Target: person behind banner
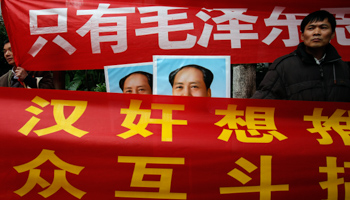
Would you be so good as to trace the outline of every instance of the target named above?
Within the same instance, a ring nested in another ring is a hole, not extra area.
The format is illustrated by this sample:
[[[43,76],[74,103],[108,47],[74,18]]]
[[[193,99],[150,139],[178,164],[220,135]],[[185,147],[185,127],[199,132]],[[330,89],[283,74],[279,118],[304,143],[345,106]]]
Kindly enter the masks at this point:
[[[10,42],[5,40],[4,44],[3,49],[4,56],[8,64],[12,66],[12,69],[10,70],[5,74],[0,77],[0,87],[8,87],[29,88],[55,89],[54,88],[53,80],[51,72],[46,71],[27,71],[23,68],[19,66],[16,66],[13,55]]]
[[[177,69],[173,71],[169,74],[169,81],[172,87],[172,94],[175,96],[184,96],[205,97],[211,97],[211,91],[210,86],[213,80],[214,76],[212,72],[206,68],[198,65],[190,64],[192,65],[187,65]]]
[[[142,71],[137,71],[131,73],[124,77],[119,81],[119,85],[123,93],[136,94],[152,94],[153,79],[153,75],[149,73]]]
[[[341,60],[340,56],[330,42],[334,38],[335,34],[336,21],[334,16],[325,10],[321,10],[312,13],[305,17],[301,23],[301,42],[295,51],[279,58],[270,66],[268,71],[258,89],[251,98],[258,99],[273,99],[296,100],[321,101],[335,101],[350,102],[350,70],[348,64]]]

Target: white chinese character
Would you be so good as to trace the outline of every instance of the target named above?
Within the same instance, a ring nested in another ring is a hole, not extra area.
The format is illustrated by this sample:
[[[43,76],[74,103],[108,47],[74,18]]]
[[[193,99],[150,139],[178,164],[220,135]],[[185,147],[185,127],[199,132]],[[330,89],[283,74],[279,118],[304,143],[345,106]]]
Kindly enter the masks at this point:
[[[209,40],[213,29],[213,25],[207,24],[209,23],[205,23],[202,33],[197,43],[198,44],[204,47],[208,47]],[[200,11],[195,15],[203,21],[206,22],[211,18],[211,16],[203,11]],[[203,8],[202,10],[207,10],[205,11],[211,12],[212,10],[207,9]]]
[[[67,31],[67,8],[52,8],[54,9],[35,10],[31,10],[29,11],[30,19],[30,24],[29,22],[30,30],[30,34],[33,35],[51,34],[62,33],[66,33]],[[57,21],[57,26],[39,27],[38,24],[38,16],[49,16],[52,15],[56,15],[58,16]],[[71,44],[59,35],[57,35],[53,41],[56,44],[66,51],[69,55],[73,54],[76,50]],[[34,57],[36,56],[45,45],[48,41],[44,38],[40,36],[39,36],[35,43],[32,46],[28,53]]]
[[[220,31],[229,31],[229,33],[222,33],[214,34],[214,40],[230,40],[231,42],[231,48],[241,48],[241,40],[249,40],[258,39],[258,34],[256,33],[242,33],[239,31],[244,30],[253,30],[253,28],[252,24],[239,24],[239,21],[242,21],[250,23],[256,23],[258,17],[245,15],[243,13],[247,11],[247,9],[213,9],[223,11],[224,15],[217,17],[213,18],[213,21],[217,24],[217,30]],[[228,20],[229,24],[222,24],[220,23],[227,22]]]
[[[350,14],[350,7],[347,7],[343,8],[323,8],[320,10],[326,10],[331,13],[335,14],[335,17],[338,18],[337,23],[337,25],[345,25],[345,27],[345,28],[342,27],[336,27],[335,31],[336,31],[337,38],[337,42],[341,45],[344,45],[349,46],[350,44],[350,38],[346,38],[346,33],[345,29],[346,28],[347,32],[350,33],[350,18],[345,18],[346,13],[347,14]]]
[[[146,23],[157,22],[159,26],[155,27],[136,29],[136,36],[148,35],[153,34],[158,34],[159,46],[162,49],[188,49],[192,48],[195,44],[196,40],[196,36],[191,35],[187,34],[186,40],[180,41],[169,41],[169,32],[176,32],[188,30],[193,30],[194,28],[193,23],[188,23],[172,25],[169,25],[169,21],[183,19],[187,19],[187,13],[168,14],[168,10],[182,9],[186,9],[188,8],[175,7],[155,6],[153,7],[146,7],[138,8],[141,14],[155,12],[157,12],[157,16],[146,17],[142,17],[141,22],[142,24]]]
[[[117,42],[117,45],[110,45],[114,53],[118,53],[126,51],[127,47],[127,29],[126,16],[101,17],[106,14],[120,14],[135,13],[135,8],[131,7],[119,8],[108,8],[111,4],[100,4],[96,10],[78,10],[76,15],[92,15],[90,19],[79,29],[76,31],[79,35],[83,37],[89,32],[91,36],[91,45],[93,54],[101,53],[100,42]],[[100,26],[100,24],[108,24],[110,23],[117,24],[112,26]],[[99,33],[110,33],[107,35],[102,35]],[[117,34],[110,34],[114,32],[117,32]]]
[[[283,39],[283,41],[286,47],[295,46],[299,44],[299,39],[298,24],[299,26],[302,20],[300,19],[296,19],[296,16],[305,16],[308,14],[306,13],[282,14],[282,11],[286,8],[284,7],[280,7],[276,6],[271,14],[269,18],[264,19],[266,26],[287,26],[288,28],[289,35],[290,39]],[[283,30],[274,27],[267,37],[262,41],[266,44],[269,45],[279,36],[282,31]],[[282,15],[286,16],[286,19],[277,19]]]

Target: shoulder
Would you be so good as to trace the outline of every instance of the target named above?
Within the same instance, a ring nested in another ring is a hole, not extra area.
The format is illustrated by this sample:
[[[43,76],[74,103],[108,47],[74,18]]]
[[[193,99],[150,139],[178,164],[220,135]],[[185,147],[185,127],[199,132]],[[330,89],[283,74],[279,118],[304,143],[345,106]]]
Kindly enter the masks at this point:
[[[3,74],[0,78],[1,79],[6,78],[10,75],[10,71],[6,72],[8,73]]]
[[[345,73],[350,71],[350,67],[349,63],[342,60],[339,60],[335,62],[335,65],[336,67],[341,69],[345,71]]]
[[[9,70],[7,73],[3,74],[0,78],[0,87],[3,87],[8,85],[8,83],[10,76],[11,72]]]
[[[280,57],[275,60],[269,68],[271,70],[275,70],[280,66],[285,64],[286,63],[290,64],[295,62],[299,60],[300,60],[300,59],[297,54],[295,50],[294,52],[291,53]]]

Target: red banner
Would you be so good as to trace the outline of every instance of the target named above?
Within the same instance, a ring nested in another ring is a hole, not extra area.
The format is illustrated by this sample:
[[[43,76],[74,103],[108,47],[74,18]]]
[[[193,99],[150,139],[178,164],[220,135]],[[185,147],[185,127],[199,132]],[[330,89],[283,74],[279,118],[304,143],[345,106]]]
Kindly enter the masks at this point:
[[[151,62],[153,55],[230,55],[232,64],[271,62],[280,56],[292,52],[300,41],[299,36],[299,26],[302,18],[311,12],[321,9],[326,9],[336,15],[337,23],[336,36],[332,43],[337,49],[345,61],[350,61],[349,49],[350,39],[349,25],[350,1],[339,0],[314,2],[310,1],[296,0],[289,2],[278,2],[274,0],[267,0],[262,3],[258,0],[238,1],[225,0],[211,1],[187,1],[183,0],[175,1],[164,0],[156,1],[118,1],[76,0],[57,0],[53,1],[31,0],[1,0],[2,13],[15,56],[16,63],[28,70],[63,70],[86,69],[101,69],[105,66],[112,65],[145,62]]]
[[[251,200],[308,199],[349,199],[350,169],[350,157],[347,152],[350,147],[350,103],[340,103],[265,100],[137,95],[85,92],[7,88],[0,88],[0,92],[7,95],[2,97],[0,108],[2,112],[0,123],[0,199],[81,199],[85,200],[108,199],[173,199],[204,200],[247,199]]]

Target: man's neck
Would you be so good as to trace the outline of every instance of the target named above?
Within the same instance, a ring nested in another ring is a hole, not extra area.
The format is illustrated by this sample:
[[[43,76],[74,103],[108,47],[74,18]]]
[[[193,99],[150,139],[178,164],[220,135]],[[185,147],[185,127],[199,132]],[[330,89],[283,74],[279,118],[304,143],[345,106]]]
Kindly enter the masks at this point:
[[[307,53],[311,54],[314,57],[319,60],[324,56],[326,47],[318,48],[312,48],[306,47],[305,49]]]

